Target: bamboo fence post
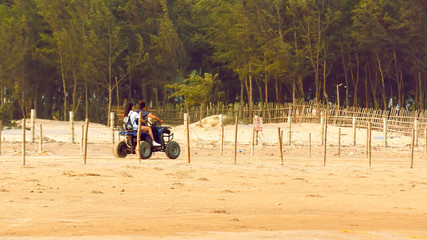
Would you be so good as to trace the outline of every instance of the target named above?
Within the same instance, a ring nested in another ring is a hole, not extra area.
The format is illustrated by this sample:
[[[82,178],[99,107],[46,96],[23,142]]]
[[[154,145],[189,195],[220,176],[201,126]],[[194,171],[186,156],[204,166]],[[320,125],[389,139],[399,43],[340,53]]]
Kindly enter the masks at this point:
[[[89,120],[89,118],[86,118],[85,123],[84,140],[84,155],[83,153],[84,160],[84,164],[86,164],[87,156],[87,150],[88,136]]]
[[[383,133],[384,141],[383,139],[384,144],[384,148],[387,148],[387,119],[385,118],[383,118]]]
[[[416,132],[414,128],[412,131],[411,147],[411,163],[410,167],[412,170],[414,163],[414,155],[415,135],[416,133],[414,132]]]
[[[0,156],[2,152],[1,150],[2,140],[1,141],[2,137],[2,120],[0,120]]]
[[[282,143],[282,139],[280,127],[278,127],[278,138],[279,148],[281,163],[282,166],[283,164],[283,156]]]
[[[114,130],[115,124],[115,114],[116,113],[112,112],[110,114],[110,124],[111,140],[111,141],[114,146],[115,142]]]
[[[36,111],[35,109],[31,109],[31,143],[34,143],[35,141],[35,125]]]
[[[340,157],[341,143],[341,128],[339,128],[338,131],[338,157]]]
[[[367,143],[367,154],[369,163],[369,167],[371,167],[371,144],[372,136],[371,138],[372,129],[372,125],[371,121],[368,122],[368,126]]]
[[[256,130],[252,129],[252,133],[251,148],[251,156],[254,156],[254,152],[255,138],[255,131]]]
[[[24,167],[26,163],[25,158],[25,139],[26,135],[25,137],[26,120],[24,117],[22,120],[22,157],[23,165]]]
[[[309,157],[311,157],[311,133],[309,133]]]
[[[324,142],[324,127],[325,123],[324,122],[324,114],[325,113],[321,112],[321,117],[320,121],[321,129],[321,143],[323,146]]]
[[[141,129],[142,115],[142,111],[140,111],[139,114],[138,122],[137,139],[136,151],[137,155],[138,158],[140,163],[141,163],[140,145],[141,139]]]
[[[84,132],[85,124],[83,124],[82,127],[81,137],[80,152],[82,156],[84,153]]]
[[[39,132],[40,130],[39,135],[40,135],[39,142],[39,153],[42,153],[43,151],[42,145],[43,139],[42,128],[42,124],[40,124],[39,127]]]
[[[220,125],[221,129],[220,142],[220,156],[224,155],[223,154],[223,147],[224,135],[224,131],[223,116],[224,115],[220,114]]]
[[[353,146],[356,146],[356,117],[353,117],[352,119],[353,135]]]
[[[236,165],[237,159],[237,141],[238,125],[238,118],[236,115],[235,120],[235,136],[234,151],[234,162]]]
[[[291,132],[292,122],[292,118],[289,114],[288,119],[288,145],[291,146]]]
[[[323,155],[324,159],[324,166],[326,166],[326,160],[327,144],[327,129],[329,117],[328,111],[326,111],[326,118],[324,132],[324,157]]]
[[[74,143],[74,115],[73,111],[69,111],[69,115],[70,129],[70,142],[73,143]]]
[[[419,147],[418,146],[418,124],[419,126],[418,121],[418,120],[419,119],[415,118],[414,123],[414,127],[415,133],[414,137],[415,143],[414,142],[415,146]]]
[[[190,146],[189,129],[189,117],[188,113],[184,113],[184,120],[185,130],[186,140],[187,154],[187,158],[189,164],[191,162],[190,155]]]

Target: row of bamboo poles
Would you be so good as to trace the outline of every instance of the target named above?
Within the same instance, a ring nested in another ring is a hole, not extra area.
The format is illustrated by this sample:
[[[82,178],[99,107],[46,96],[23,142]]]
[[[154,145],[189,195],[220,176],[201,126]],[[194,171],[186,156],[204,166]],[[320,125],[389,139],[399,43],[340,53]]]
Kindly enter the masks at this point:
[[[427,127],[427,111],[413,111],[405,109],[393,109],[387,110],[373,109],[369,109],[358,107],[345,107],[320,105],[313,101],[310,102],[284,103],[271,103],[267,104],[263,103],[254,104],[251,110],[247,104],[241,105],[237,103],[226,104],[222,103],[211,103],[205,106],[201,106],[186,108],[174,105],[170,105],[153,108],[149,107],[148,111],[162,119],[167,125],[179,125],[183,123],[184,113],[188,113],[189,118],[191,122],[196,122],[208,116],[223,114],[232,117],[238,117],[239,121],[247,124],[252,122],[255,115],[263,117],[263,123],[282,123],[288,121],[288,116],[292,116],[292,121],[296,123],[320,123],[322,116],[329,115],[329,120],[328,124],[344,127],[351,127],[353,123],[353,118],[356,118],[358,128],[367,128],[370,121],[373,130],[382,131],[385,123],[387,124],[387,131],[398,133],[405,135],[411,135],[413,128],[421,135],[425,134],[423,129]],[[118,115],[119,122],[123,119],[123,107],[113,107],[113,111]]]

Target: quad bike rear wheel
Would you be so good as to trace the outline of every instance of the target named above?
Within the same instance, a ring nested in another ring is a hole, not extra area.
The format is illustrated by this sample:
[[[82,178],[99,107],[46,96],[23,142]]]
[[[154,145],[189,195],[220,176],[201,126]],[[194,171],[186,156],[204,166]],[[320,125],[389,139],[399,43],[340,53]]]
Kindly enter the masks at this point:
[[[115,144],[113,153],[116,158],[125,158],[127,156],[128,152],[128,147],[125,141],[120,141]]]
[[[174,141],[171,141],[166,145],[165,152],[168,158],[171,159],[175,159],[179,157],[180,153],[180,147],[178,143]]]
[[[141,141],[140,144],[140,157],[143,159],[147,159],[151,157],[152,153],[151,149],[151,145],[147,142],[145,141]]]

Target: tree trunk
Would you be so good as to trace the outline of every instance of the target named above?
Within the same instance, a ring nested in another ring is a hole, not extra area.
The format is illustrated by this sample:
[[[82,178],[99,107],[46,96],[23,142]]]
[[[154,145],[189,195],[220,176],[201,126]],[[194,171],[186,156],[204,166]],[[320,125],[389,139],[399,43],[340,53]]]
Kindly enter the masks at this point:
[[[360,65],[358,53],[356,53],[356,81],[355,85],[354,92],[353,107],[357,107],[358,97],[357,98],[358,85],[360,78]]]
[[[89,108],[88,93],[88,83],[86,79],[85,82],[85,118],[89,118]]]
[[[119,91],[119,87],[118,83],[119,84],[116,76],[115,78],[116,86],[116,92],[117,102],[117,106],[120,106],[120,100]]]
[[[380,59],[378,54],[376,55],[378,64],[378,68],[380,72],[382,86],[381,95],[382,93],[383,107],[384,105],[383,109],[386,110],[387,108],[385,89],[384,75],[383,72]]]
[[[266,74],[264,82],[265,84],[265,101],[267,108],[268,116],[268,120],[271,124],[271,115],[269,106],[268,97],[268,81],[267,74]]]
[[[58,42],[59,50],[60,61],[61,75],[63,85],[64,103],[64,121],[68,120],[67,119],[67,95],[66,82],[65,77],[66,79],[65,73],[63,59],[62,51],[59,43]]]
[[[253,63],[249,62],[249,116],[250,120],[253,116],[251,115],[253,115],[252,111],[253,105],[253,96],[252,92],[253,94],[252,77],[252,64]]]
[[[365,65],[365,108],[368,109],[369,107],[369,96],[368,79],[368,69],[367,71],[368,65]]]
[[[418,83],[419,94],[420,110],[424,109],[424,93],[425,95],[424,90],[423,83],[421,77],[421,73],[419,70],[418,75],[418,79],[419,85]]]

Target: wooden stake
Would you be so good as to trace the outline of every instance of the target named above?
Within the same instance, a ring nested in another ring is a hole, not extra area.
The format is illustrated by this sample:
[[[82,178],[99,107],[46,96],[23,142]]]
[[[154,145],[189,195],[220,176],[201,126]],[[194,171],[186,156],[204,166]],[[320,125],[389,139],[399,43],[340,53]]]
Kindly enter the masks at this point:
[[[84,140],[84,164],[86,164],[87,154],[87,150],[88,136],[89,120],[90,119],[86,118],[85,123]]]
[[[43,139],[42,128],[42,124],[40,124],[39,127],[40,134],[38,135],[40,135],[39,142],[39,153],[42,153],[43,151],[42,145]]]
[[[320,121],[321,129],[321,143],[323,146],[324,142],[324,131],[325,127],[323,126],[325,125],[324,122],[324,114],[325,113],[321,112],[321,117]]]
[[[81,154],[82,156],[84,153],[84,131],[85,125],[82,125],[81,140],[80,148]]]
[[[1,150],[2,140],[1,134],[2,136],[2,120],[0,120],[0,156],[2,152]]]
[[[329,113],[330,112],[326,111],[326,118],[324,132],[324,157],[323,155],[324,159],[324,166],[326,166],[326,160],[327,144],[327,129],[329,117]]]
[[[370,122],[368,122],[368,125],[367,144],[368,149],[367,150],[368,155],[369,167],[371,167],[371,144],[372,136],[371,138],[372,128],[372,123]]]
[[[74,115],[73,111],[69,111],[69,115],[70,131],[70,142],[72,143],[76,142],[74,140]]]
[[[251,156],[254,156],[254,152],[255,138],[255,130],[252,130],[252,134],[251,149]]]
[[[237,159],[237,140],[238,124],[238,118],[236,115],[235,120],[235,137],[234,152],[234,162],[236,165]]]
[[[309,133],[309,157],[311,157],[311,133]]]
[[[26,120],[24,117],[22,120],[22,155],[23,165],[24,167],[26,163],[25,160],[25,149],[26,151],[25,144],[25,132],[26,124]]]
[[[411,164],[410,168],[412,169],[414,164],[414,150],[415,140],[415,136],[416,132],[414,128],[412,131],[411,147]]]
[[[185,113],[184,116],[184,121],[186,132],[185,130],[186,137],[187,157],[188,163],[191,163],[190,154],[190,146],[189,129],[189,117],[188,113]]]
[[[387,119],[385,118],[383,118],[383,135],[384,139],[383,144],[384,142],[384,148],[387,148]]]
[[[415,119],[414,122],[414,129],[415,131],[414,136],[415,146],[418,146],[418,124],[419,126],[418,121],[418,119]]]
[[[292,119],[290,115],[288,117],[288,145],[291,146],[291,133]]]
[[[279,148],[281,163],[282,166],[283,164],[283,156],[282,143],[282,139],[280,127],[278,127],[278,138]]]
[[[220,114],[220,125],[221,129],[220,142],[220,156],[224,155],[223,154],[223,148],[224,132],[223,117],[223,116],[224,115]]]
[[[353,145],[356,146],[356,117],[353,117],[352,121],[353,131]]]
[[[35,123],[36,113],[35,109],[31,109],[31,143],[34,143],[35,141]]]
[[[340,157],[341,142],[341,128],[339,128],[338,131],[338,157]]]
[[[115,114],[116,113],[112,112],[110,114],[110,124],[111,140],[111,141],[114,146],[115,140],[114,132],[115,122]]]
[[[138,158],[140,163],[141,163],[140,145],[141,141],[141,129],[142,115],[142,111],[140,111],[139,114],[138,124],[137,135],[136,151],[137,155]]]

